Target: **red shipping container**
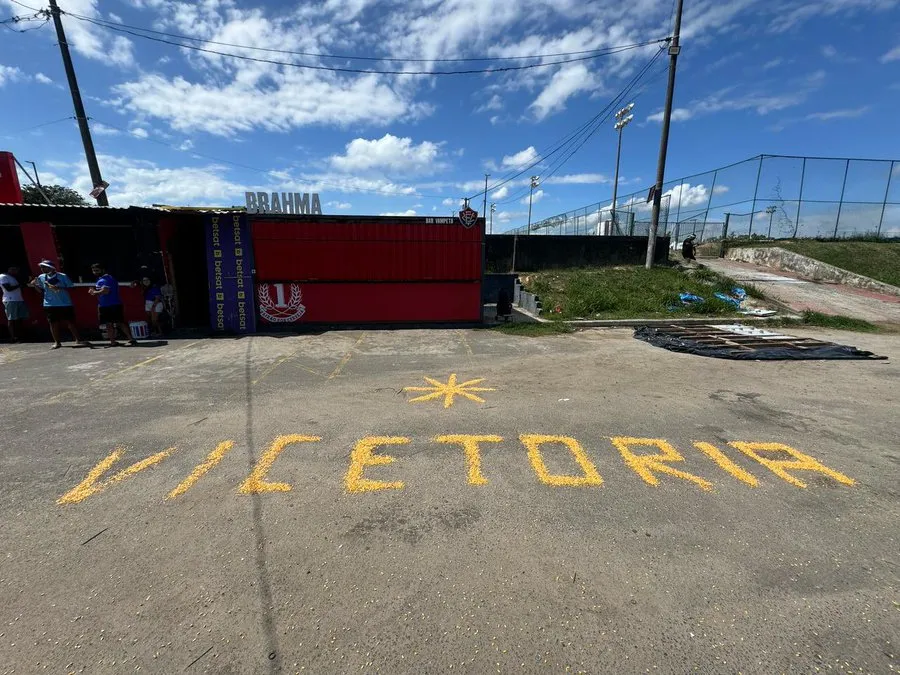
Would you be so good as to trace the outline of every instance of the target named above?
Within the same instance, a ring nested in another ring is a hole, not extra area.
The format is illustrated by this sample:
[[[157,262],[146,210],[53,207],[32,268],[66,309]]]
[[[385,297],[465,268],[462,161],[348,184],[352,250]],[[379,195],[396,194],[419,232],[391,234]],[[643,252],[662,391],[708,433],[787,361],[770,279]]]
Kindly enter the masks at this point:
[[[261,323],[276,324],[321,323],[329,324],[361,323],[477,322],[481,320],[481,281],[451,283],[257,283],[258,308]]]
[[[252,219],[256,276],[259,281],[474,281],[482,278],[483,218],[472,228],[467,228],[454,219],[440,218],[312,217],[308,220],[257,218]]]

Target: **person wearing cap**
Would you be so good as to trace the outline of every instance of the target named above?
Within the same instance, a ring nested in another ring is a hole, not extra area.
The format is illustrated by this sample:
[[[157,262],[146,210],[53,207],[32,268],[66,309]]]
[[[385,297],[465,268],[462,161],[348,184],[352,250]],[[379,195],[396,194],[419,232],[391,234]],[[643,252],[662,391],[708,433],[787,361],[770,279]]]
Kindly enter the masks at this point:
[[[27,305],[23,298],[21,284],[18,278],[19,268],[13,265],[5,274],[0,274],[0,288],[2,288],[2,300],[8,324],[10,339],[14,343],[19,341],[18,333],[19,328],[25,320],[29,318],[29,313]]]
[[[119,328],[132,346],[137,344],[124,317],[124,308],[120,297],[118,281],[105,271],[105,267],[99,263],[94,263],[91,268],[93,274],[98,277],[95,287],[89,290],[90,294],[98,297],[98,316],[101,324],[106,324],[110,342],[110,346],[120,346],[116,339],[117,333],[115,328]]]
[[[89,344],[80,338],[75,322],[75,313],[71,298],[67,289],[73,287],[73,283],[66,274],[57,272],[55,265],[50,260],[42,260],[39,264],[41,274],[29,284],[39,290],[43,295],[43,307],[47,317],[54,343],[51,349],[58,349],[62,346],[60,339],[60,324],[65,324],[79,346]]]

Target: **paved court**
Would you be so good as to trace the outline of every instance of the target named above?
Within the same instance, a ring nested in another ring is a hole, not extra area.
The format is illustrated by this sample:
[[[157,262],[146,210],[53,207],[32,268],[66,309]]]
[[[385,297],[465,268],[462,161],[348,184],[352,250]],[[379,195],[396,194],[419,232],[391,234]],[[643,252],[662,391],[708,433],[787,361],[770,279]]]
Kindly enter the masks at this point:
[[[157,347],[46,351],[44,344],[0,348],[0,476],[0,545],[0,672],[199,673],[645,672],[897,672],[900,619],[898,591],[899,341],[897,336],[795,331],[887,354],[889,361],[823,362],[732,362],[670,353],[633,339],[629,330],[597,330],[536,340],[479,330],[412,330],[170,342]]]

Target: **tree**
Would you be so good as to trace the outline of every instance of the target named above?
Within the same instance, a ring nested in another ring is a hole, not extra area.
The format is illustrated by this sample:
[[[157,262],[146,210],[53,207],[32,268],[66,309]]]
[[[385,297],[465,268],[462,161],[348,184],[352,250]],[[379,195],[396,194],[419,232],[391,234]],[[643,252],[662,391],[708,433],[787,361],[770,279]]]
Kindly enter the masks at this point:
[[[82,195],[70,188],[57,185],[43,185],[41,188],[52,204],[85,205],[89,204]],[[22,189],[24,203],[29,204],[47,204],[38,188],[33,185],[26,185]]]

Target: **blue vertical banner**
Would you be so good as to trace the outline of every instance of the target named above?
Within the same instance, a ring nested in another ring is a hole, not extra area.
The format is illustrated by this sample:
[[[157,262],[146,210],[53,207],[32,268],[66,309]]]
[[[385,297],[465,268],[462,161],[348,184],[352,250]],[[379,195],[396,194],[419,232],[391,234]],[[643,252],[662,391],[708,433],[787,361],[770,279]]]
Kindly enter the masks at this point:
[[[218,332],[254,333],[256,329],[255,295],[252,276],[253,254],[250,230],[245,213],[221,213],[205,215],[211,329]]]

